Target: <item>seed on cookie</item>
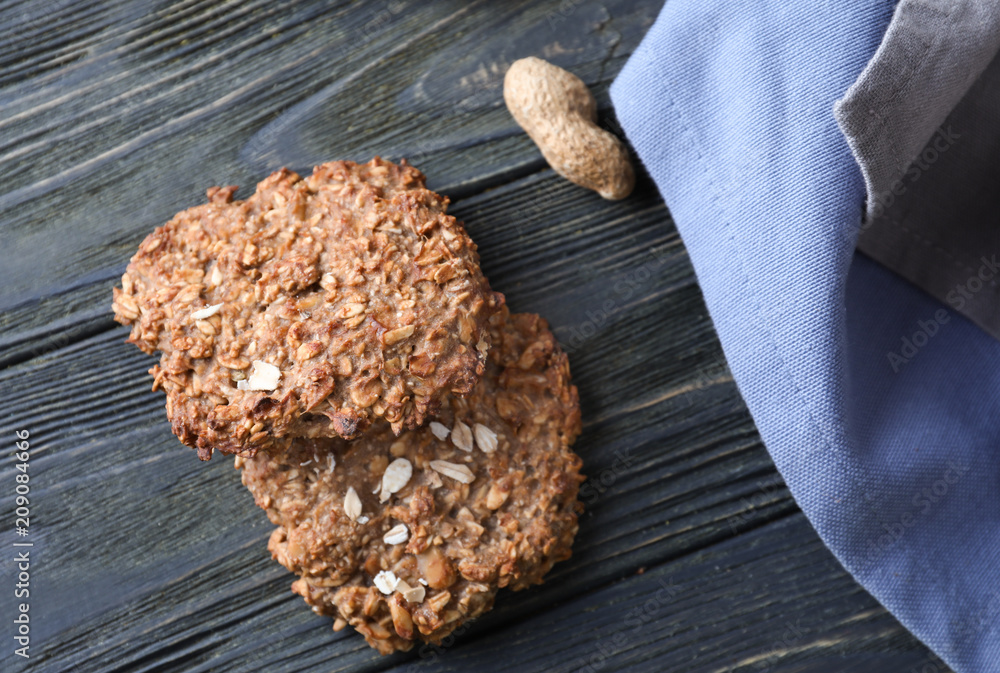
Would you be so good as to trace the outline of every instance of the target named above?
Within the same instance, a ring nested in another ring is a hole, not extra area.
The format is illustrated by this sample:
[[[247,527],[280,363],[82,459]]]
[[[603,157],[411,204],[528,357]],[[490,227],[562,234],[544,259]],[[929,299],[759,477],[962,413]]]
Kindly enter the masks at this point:
[[[190,317],[194,320],[203,320],[217,314],[222,308],[223,304],[219,303],[214,305],[203,308],[193,312]]]
[[[460,449],[468,452],[473,450],[473,436],[469,426],[461,421],[456,421],[451,433],[453,444]]]
[[[476,442],[481,450],[487,453],[493,452],[497,447],[498,439],[496,433],[489,428],[482,424],[477,423],[473,426]]]
[[[252,364],[253,368],[247,382],[247,390],[252,391],[272,391],[276,389],[281,376],[281,371],[276,366],[260,360],[254,360]]]
[[[410,603],[418,603],[424,600],[426,592],[424,587],[419,585],[415,587],[411,587],[407,590],[402,592],[403,598]]]
[[[435,437],[440,440],[444,440],[450,435],[451,430],[441,423],[433,420],[429,425],[430,430]]]
[[[409,537],[409,532],[407,526],[401,523],[395,526],[384,534],[383,538],[384,544],[394,545],[406,542]]]
[[[442,460],[433,460],[428,463],[432,469],[444,475],[463,483],[468,484],[475,480],[475,476],[469,468],[464,465]]]
[[[383,336],[383,343],[387,346],[393,345],[406,338],[411,337],[415,330],[414,325],[408,325],[386,332]]]
[[[353,520],[357,520],[361,514],[362,510],[362,503],[356,491],[353,487],[349,487],[345,497],[343,508],[346,515]]]
[[[388,595],[393,593],[396,589],[399,583],[399,580],[393,572],[384,570],[379,572],[373,579],[375,586],[384,594]]]
[[[384,502],[393,494],[405,487],[411,478],[413,470],[412,465],[406,458],[398,458],[390,463],[383,474],[381,482],[381,492],[380,501]]]

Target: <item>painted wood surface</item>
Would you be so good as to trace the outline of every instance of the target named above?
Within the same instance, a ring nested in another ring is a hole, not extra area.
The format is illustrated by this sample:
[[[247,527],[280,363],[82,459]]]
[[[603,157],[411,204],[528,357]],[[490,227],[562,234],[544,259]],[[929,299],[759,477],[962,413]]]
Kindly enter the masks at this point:
[[[3,671],[491,671],[866,672],[947,670],[844,572],[799,512],[773,467],[727,370],[684,248],[654,185],[642,174],[635,195],[620,204],[607,202],[554,176],[502,106],[501,83],[506,65],[524,55],[540,55],[579,74],[599,96],[602,125],[615,130],[606,88],[653,21],[663,2],[632,0],[295,2],[194,0],[172,2],[55,0],[0,6],[0,338],[0,514],[0,612]],[[271,526],[242,486],[229,458],[202,464],[170,434],[161,395],[149,392],[151,358],[122,343],[127,331],[110,320],[110,291],[140,240],[176,211],[202,201],[206,186],[240,183],[242,197],[278,165],[302,170],[333,158],[369,158],[410,158],[453,203],[481,248],[484,270],[516,311],[537,311],[549,319],[568,352],[584,408],[585,430],[577,446],[590,481],[583,492],[586,508],[572,559],[557,566],[545,585],[522,593],[500,592],[495,609],[445,645],[382,658],[349,629],[336,634],[289,591],[291,576],[269,558],[265,545]],[[31,660],[13,657],[14,541],[31,540]],[[16,430],[30,431],[31,524],[27,539],[13,534]]]

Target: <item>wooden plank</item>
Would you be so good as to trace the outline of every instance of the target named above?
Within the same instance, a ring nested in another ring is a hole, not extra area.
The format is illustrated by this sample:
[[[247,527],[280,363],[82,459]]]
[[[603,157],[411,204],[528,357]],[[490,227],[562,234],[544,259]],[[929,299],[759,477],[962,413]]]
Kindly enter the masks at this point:
[[[41,297],[0,313],[0,368],[41,357],[89,336],[113,328],[115,324],[111,316],[108,298],[110,289],[119,279],[125,267],[124,263],[110,278],[103,281],[81,285],[51,296]]]

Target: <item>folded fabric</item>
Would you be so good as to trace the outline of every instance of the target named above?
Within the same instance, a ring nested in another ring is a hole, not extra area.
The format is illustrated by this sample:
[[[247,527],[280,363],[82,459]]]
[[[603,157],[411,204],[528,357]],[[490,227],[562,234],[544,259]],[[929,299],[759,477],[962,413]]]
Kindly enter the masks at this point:
[[[612,87],[611,95],[620,123],[662,193],[688,249],[732,371],[766,445],[792,493],[829,548],[860,583],[959,673],[1000,671],[1000,509],[1000,344],[957,312],[873,261],[854,254],[858,233],[866,221],[866,178],[881,185],[873,170],[864,174],[834,116],[834,105],[860,77],[886,37],[895,5],[889,0],[842,3],[763,0],[668,0],[657,20]],[[932,137],[923,126],[894,156],[905,163]]]
[[[1000,191],[996,187],[1000,162],[1000,4],[993,0],[905,0],[898,5],[885,39],[862,74],[835,106],[836,116],[865,177],[868,195],[867,210],[857,248],[940,299],[1000,339]]]

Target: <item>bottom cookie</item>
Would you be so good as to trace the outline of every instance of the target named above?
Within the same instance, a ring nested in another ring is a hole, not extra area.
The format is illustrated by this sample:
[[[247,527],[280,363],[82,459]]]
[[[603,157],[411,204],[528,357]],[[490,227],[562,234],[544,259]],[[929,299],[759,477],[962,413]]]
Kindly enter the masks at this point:
[[[435,423],[395,436],[387,424],[373,426],[367,435],[352,441],[333,439],[297,440],[286,453],[235,459],[245,484],[276,526],[268,546],[274,558],[300,577],[292,586],[318,613],[336,618],[334,629],[350,623],[381,653],[410,649],[416,639],[437,643],[464,622],[490,609],[498,588],[522,589],[541,582],[554,563],[569,558],[577,522],[581,459],[569,448],[581,429],[578,395],[570,380],[568,362],[542,318],[532,314],[509,315],[506,309],[491,320],[492,343],[486,372],[471,395],[446,399]]]

